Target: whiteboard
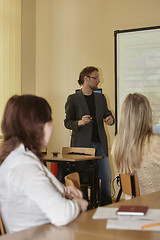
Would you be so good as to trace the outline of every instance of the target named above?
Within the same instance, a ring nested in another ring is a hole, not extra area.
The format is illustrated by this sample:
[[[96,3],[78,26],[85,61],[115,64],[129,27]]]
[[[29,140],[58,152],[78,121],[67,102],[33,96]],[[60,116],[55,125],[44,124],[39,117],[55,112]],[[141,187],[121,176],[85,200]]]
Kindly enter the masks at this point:
[[[153,116],[153,129],[155,133],[160,133],[160,26],[153,27],[136,29],[122,30],[118,30],[114,32],[115,40],[115,85],[116,107],[115,111],[116,115],[116,133],[118,128],[121,108],[123,102],[126,96],[130,93],[138,92],[144,94],[149,100],[152,108]]]

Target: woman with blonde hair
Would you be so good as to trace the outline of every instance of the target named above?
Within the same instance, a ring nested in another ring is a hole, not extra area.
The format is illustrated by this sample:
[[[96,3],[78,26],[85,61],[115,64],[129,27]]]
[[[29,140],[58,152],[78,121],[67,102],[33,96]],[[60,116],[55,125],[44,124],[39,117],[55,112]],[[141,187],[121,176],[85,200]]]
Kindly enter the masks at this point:
[[[141,195],[160,190],[160,137],[154,134],[152,130],[152,110],[148,99],[143,95],[139,93],[134,93],[128,95],[123,103],[121,112],[120,121],[118,132],[114,140],[112,148],[112,156],[116,163],[119,173],[132,173],[136,170],[139,185],[140,195]]]
[[[0,154],[0,210],[7,234],[8,233],[19,231],[31,227],[47,223],[51,223],[57,226],[65,225],[75,219],[81,211],[86,211],[88,204],[82,197],[82,193],[77,189],[71,186],[70,187],[66,187],[58,181],[50,171],[42,164],[41,160],[42,156],[41,149],[47,147],[52,133],[52,115],[51,108],[47,101],[44,98],[32,95],[15,95],[8,100],[5,108],[1,126],[4,139]]]

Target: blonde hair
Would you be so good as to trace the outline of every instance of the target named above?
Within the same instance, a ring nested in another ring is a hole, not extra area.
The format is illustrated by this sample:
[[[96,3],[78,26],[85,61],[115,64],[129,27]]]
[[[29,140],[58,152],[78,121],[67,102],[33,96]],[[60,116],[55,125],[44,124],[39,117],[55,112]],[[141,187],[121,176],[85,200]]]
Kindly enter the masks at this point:
[[[152,112],[150,104],[147,98],[143,95],[139,93],[136,93],[128,95],[123,103],[121,112],[119,129],[114,141],[113,145],[112,154],[115,161],[118,169],[120,173],[124,173],[133,172],[137,168],[139,168],[142,161],[142,157],[144,142],[148,135],[148,140],[149,142],[149,137],[153,134],[152,129]]]

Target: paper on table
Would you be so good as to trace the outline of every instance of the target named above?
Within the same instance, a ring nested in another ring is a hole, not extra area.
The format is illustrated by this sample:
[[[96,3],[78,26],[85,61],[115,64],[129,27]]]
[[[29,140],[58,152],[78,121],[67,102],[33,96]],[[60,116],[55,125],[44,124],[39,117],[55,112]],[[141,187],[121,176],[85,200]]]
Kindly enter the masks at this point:
[[[95,212],[93,216],[93,219],[117,219],[118,215],[117,217],[116,212],[118,209],[118,208],[98,207]]]
[[[155,223],[158,222],[154,220],[154,221],[138,220],[131,221],[125,220],[120,220],[122,221],[116,220],[108,220],[106,226],[107,229],[111,229],[126,230],[133,230],[150,231],[160,231],[160,225],[154,226],[155,227],[150,227],[143,229],[142,230],[142,226],[149,224]]]
[[[148,209],[147,214],[146,212],[145,216],[140,217],[146,220],[153,220],[151,219],[155,220],[153,219],[158,220],[160,220],[160,209]]]
[[[116,210],[117,212],[118,208],[116,208],[102,207],[98,207],[95,212],[93,216],[93,219],[113,219],[130,220],[138,219],[149,220],[158,220],[159,222],[160,218],[160,209],[148,209],[147,213],[143,216],[119,216],[116,214]]]

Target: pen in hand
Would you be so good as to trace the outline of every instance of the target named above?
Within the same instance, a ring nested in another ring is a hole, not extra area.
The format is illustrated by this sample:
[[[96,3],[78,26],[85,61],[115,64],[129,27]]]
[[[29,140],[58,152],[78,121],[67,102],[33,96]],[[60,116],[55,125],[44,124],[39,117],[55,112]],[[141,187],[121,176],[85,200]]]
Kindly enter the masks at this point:
[[[92,118],[90,117],[87,118],[90,119],[91,122],[93,122]]]
[[[78,126],[80,126],[78,127],[83,126],[91,122],[93,122],[92,117],[89,115],[86,115],[82,116],[82,119],[78,121]]]

